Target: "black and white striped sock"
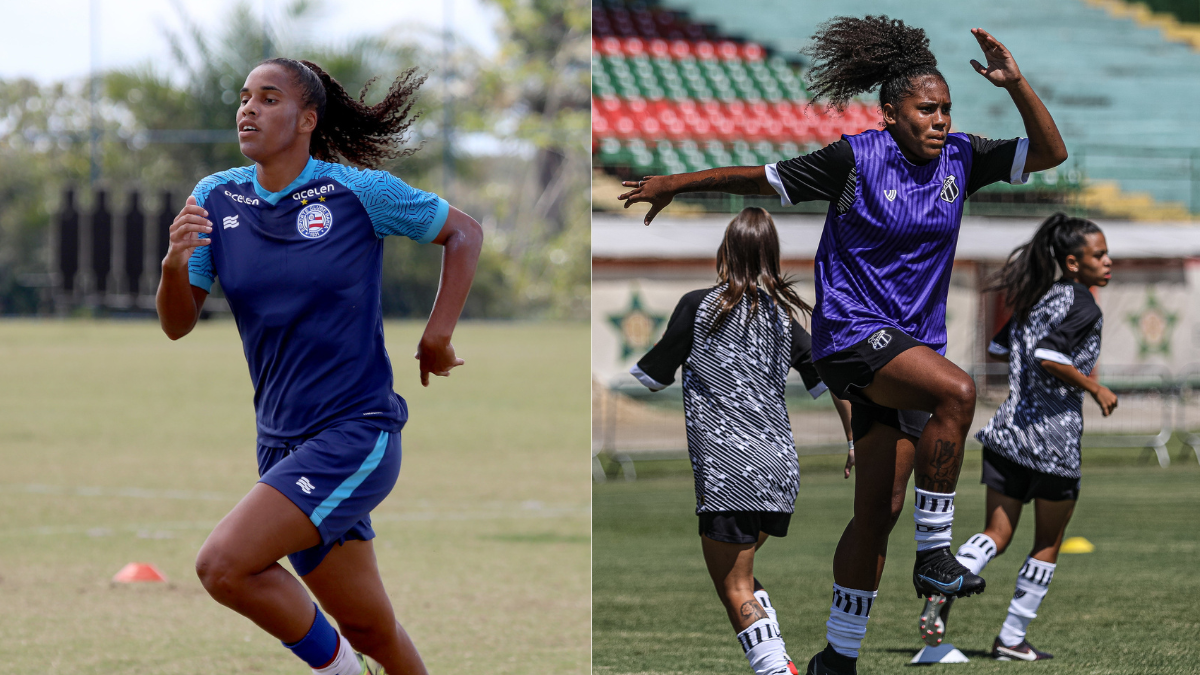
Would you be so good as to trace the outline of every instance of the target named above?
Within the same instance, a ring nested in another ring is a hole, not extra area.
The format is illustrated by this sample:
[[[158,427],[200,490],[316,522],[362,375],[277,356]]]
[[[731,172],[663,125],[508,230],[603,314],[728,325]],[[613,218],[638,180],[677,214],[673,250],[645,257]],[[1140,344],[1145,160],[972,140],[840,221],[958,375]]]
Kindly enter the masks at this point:
[[[921,551],[951,545],[951,529],[954,512],[954,501],[955,493],[937,493],[915,488],[915,507],[914,511],[915,529],[915,538],[918,544],[917,550]]]
[[[736,636],[752,668],[757,675],[789,675],[788,660],[783,641],[777,624],[768,617],[757,621],[745,630]]]
[[[974,574],[978,575],[996,555],[997,547],[994,541],[984,533],[974,535],[959,547],[956,557],[959,563],[966,567]]]
[[[845,588],[835,583],[830,615],[827,624],[827,640],[837,653],[857,659],[859,649],[864,638],[871,608],[877,595],[877,591],[868,591]]]
[[[1008,614],[1000,632],[1000,643],[1010,647],[1018,645],[1024,640],[1029,623],[1037,616],[1037,611],[1048,590],[1048,586],[1054,575],[1056,564],[1037,560],[1029,556],[1018,574],[1014,595],[1010,603]]]

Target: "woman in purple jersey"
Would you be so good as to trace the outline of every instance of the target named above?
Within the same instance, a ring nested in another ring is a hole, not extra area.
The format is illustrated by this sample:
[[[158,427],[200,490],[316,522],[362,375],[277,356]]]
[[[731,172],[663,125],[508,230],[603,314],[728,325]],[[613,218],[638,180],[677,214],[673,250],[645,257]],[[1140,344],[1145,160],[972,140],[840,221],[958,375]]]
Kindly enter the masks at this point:
[[[1007,48],[981,28],[971,30],[987,62],[970,61],[977,73],[1008,92],[1022,117],[1029,138],[997,142],[951,131],[950,94],[922,30],[882,16],[838,17],[821,26],[807,52],[813,58],[809,91],[841,109],[852,97],[878,88],[885,128],[849,136],[811,154],[764,167],[731,167],[627,182],[626,204],[649,202],[646,224],[679,193],[713,191],[750,195],[779,195],[785,205],[811,199],[831,202],[816,261],[817,301],[813,316],[813,359],[819,373],[838,396],[851,401],[858,468],[853,518],[843,534],[834,559],[834,598],[827,627],[828,647],[809,662],[809,673],[853,673],[884,563],[888,536],[901,511],[910,474],[916,473],[915,515],[918,550],[913,578],[918,594],[968,595],[983,590],[983,580],[959,564],[949,550],[954,495],[965,439],[974,413],[975,389],[970,376],[945,358],[945,305],[963,204],[968,194],[996,181],[1023,182],[1030,172],[1055,167],[1067,159],[1065,146],[1050,115],[1022,75]]]
[[[257,623],[322,675],[360,675],[370,668],[354,651],[368,654],[391,673],[426,673],[419,654],[396,618],[378,572],[372,547],[369,511],[391,491],[400,467],[399,429],[407,415],[402,402],[391,390],[390,365],[382,348],[382,318],[373,318],[365,331],[378,359],[363,371],[387,369],[382,396],[397,403],[395,411],[360,413],[356,419],[341,419],[322,431],[272,446],[258,445],[261,480],[215,528],[199,552],[196,565],[200,580],[213,598]],[[242,210],[223,219],[223,229],[215,233],[208,216],[220,201],[206,190],[190,198],[170,228],[170,246],[163,263],[156,303],[163,331],[173,340],[191,332],[209,292],[189,276],[189,259],[223,237],[246,236],[240,242],[289,252],[289,264],[317,250],[332,251],[330,242],[363,241],[366,250],[358,259],[380,262],[380,240],[362,224],[368,213],[339,185],[328,181],[315,200],[320,230],[342,207],[333,236],[297,232],[301,194],[276,204],[320,160],[372,167],[400,154],[395,143],[409,125],[416,90],[422,81],[411,69],[394,82],[383,102],[369,107],[349,96],[343,87],[313,63],[274,58],[259,65],[247,77],[236,118],[241,152],[256,163],[252,169],[231,170],[201,182],[215,184],[227,174],[253,177],[253,191],[244,195],[221,191]],[[468,216],[413,188],[379,171],[369,179],[385,187],[371,194],[370,208],[399,222],[404,217],[415,223],[409,233],[420,232],[445,249],[440,288],[429,320],[416,351],[423,386],[431,375],[448,376],[451,369],[462,364],[450,341],[473,279],[482,239],[481,228]],[[252,340],[245,327],[266,324],[271,331],[294,336],[320,319],[317,312],[281,317],[278,306],[269,304],[261,309],[270,319],[252,325],[234,309],[244,341]],[[342,292],[338,302],[359,304],[336,308],[351,317],[378,311],[378,279],[365,278],[357,273],[374,298]],[[327,265],[310,270],[312,284],[283,290],[302,294],[338,271]],[[417,223],[412,201],[389,203],[390,198],[423,194],[423,222]],[[294,270],[276,269],[257,277],[263,290]],[[315,510],[305,511],[306,496],[322,489],[333,491]],[[305,585],[338,623],[339,635],[308,596]],[[286,555],[304,581],[304,586],[277,561]],[[393,414],[393,422],[363,416]],[[360,351],[358,344],[344,344],[342,351]],[[299,467],[304,476],[280,474]],[[228,254],[216,268],[233,263]],[[247,298],[258,290],[244,284]],[[286,228],[270,229],[287,217]],[[338,198],[354,209],[333,205]],[[256,345],[246,343],[248,358]]]

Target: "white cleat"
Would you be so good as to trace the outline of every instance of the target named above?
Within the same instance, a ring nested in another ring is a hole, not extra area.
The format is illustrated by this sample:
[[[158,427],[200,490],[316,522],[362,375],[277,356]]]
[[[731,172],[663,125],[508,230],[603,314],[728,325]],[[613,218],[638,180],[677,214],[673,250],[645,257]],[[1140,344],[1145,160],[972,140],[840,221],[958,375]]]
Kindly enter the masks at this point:
[[[947,602],[947,596],[939,594],[926,596],[924,608],[919,618],[919,629],[920,637],[929,647],[936,647],[941,644],[945,635],[945,622],[942,617],[942,611]]]

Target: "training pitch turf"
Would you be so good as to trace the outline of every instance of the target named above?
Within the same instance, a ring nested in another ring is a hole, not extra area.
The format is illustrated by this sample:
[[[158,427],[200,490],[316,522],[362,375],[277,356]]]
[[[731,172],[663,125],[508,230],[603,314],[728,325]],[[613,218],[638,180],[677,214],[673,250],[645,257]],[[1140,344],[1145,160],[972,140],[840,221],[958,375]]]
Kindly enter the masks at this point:
[[[193,574],[194,556],[211,529],[257,479],[252,389],[233,322],[207,321],[177,344],[165,339],[154,322],[14,321],[0,326],[0,673],[157,674],[309,672],[306,666],[253,624],[210,600]],[[411,419],[403,434],[404,458],[398,485],[373,516],[380,569],[399,616],[434,673],[586,673],[589,665],[589,468],[583,449],[589,444],[588,330],[586,325],[466,323],[458,328],[454,345],[468,364],[422,390],[413,356],[422,325],[390,322],[386,329],[397,389],[409,402]],[[108,580],[130,561],[152,562],[168,576],[169,584],[118,585]]]
[[[932,667],[962,673],[1022,672],[1095,674],[1196,673],[1200,659],[1200,581],[1196,563],[1200,550],[1200,473],[1194,457],[1163,470],[1152,462],[1139,464],[1139,451],[1107,451],[1089,466],[1086,449],[1083,490],[1067,536],[1084,536],[1096,546],[1092,554],[1060,555],[1057,573],[1027,637],[1035,646],[1056,656],[1052,661],[1033,664],[996,662],[985,656],[1004,619],[1017,574],[1032,542],[1032,506],[1028,507],[1011,548],[983,572],[989,586],[984,594],[959,601],[951,612],[949,639],[972,659],[969,664]],[[678,474],[626,483],[618,479],[594,487],[593,572],[593,672],[600,674],[645,673],[694,673],[743,675],[751,673],[705,570],[698,539],[691,477]],[[831,594],[833,549],[850,516],[852,487],[837,470],[841,458],[802,458],[801,489],[788,538],[769,540],[756,557],[755,572],[775,603],[787,649],[802,672],[811,655],[823,648]],[[901,672],[920,646],[915,620],[922,606],[910,582],[915,549],[911,500],[892,534],[889,560],[857,670],[861,674]],[[979,483],[979,452],[969,450],[956,502],[955,547],[983,527],[983,488]],[[652,473],[639,464],[640,477]]]

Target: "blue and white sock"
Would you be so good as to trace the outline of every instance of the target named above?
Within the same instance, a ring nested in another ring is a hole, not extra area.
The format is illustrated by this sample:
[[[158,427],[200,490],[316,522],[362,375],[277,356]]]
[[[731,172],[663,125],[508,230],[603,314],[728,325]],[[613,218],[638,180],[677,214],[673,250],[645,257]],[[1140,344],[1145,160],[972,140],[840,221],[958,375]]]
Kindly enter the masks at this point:
[[[340,640],[339,650],[334,662],[325,668],[312,669],[315,675],[361,675],[362,667],[352,646],[345,637],[339,635]]]
[[[341,637],[328,621],[320,609],[314,602],[315,616],[308,632],[301,640],[291,644],[284,642],[283,645],[314,669],[322,667],[331,662],[338,653]]]
[[[1037,616],[1037,611],[1048,590],[1048,586],[1054,575],[1056,564],[1040,561],[1029,557],[1019,572],[1014,595],[1010,603],[1008,614],[999,634],[1001,644],[1014,648],[1024,640],[1029,623]]]
[[[955,493],[937,493],[915,488],[915,507],[914,511],[915,529],[915,537],[918,551],[942,547],[948,547],[951,543],[951,529],[954,512],[954,501]]]
[[[997,547],[994,541],[985,534],[980,533],[974,535],[959,547],[956,556],[958,562],[969,569],[972,574],[978,575],[996,555]]]
[[[305,637],[293,644],[283,643],[285,647],[307,663],[316,675],[360,675],[362,669],[350,643],[333,628],[319,608],[315,606],[316,612],[313,623]]]
[[[850,658],[858,658],[861,641],[865,638],[867,624],[871,607],[877,595],[877,591],[867,591],[844,588],[835,583],[830,615],[827,624],[827,641],[837,653]]]
[[[790,675],[789,662],[777,624],[769,617],[757,621],[736,636],[751,666],[756,675]]]

